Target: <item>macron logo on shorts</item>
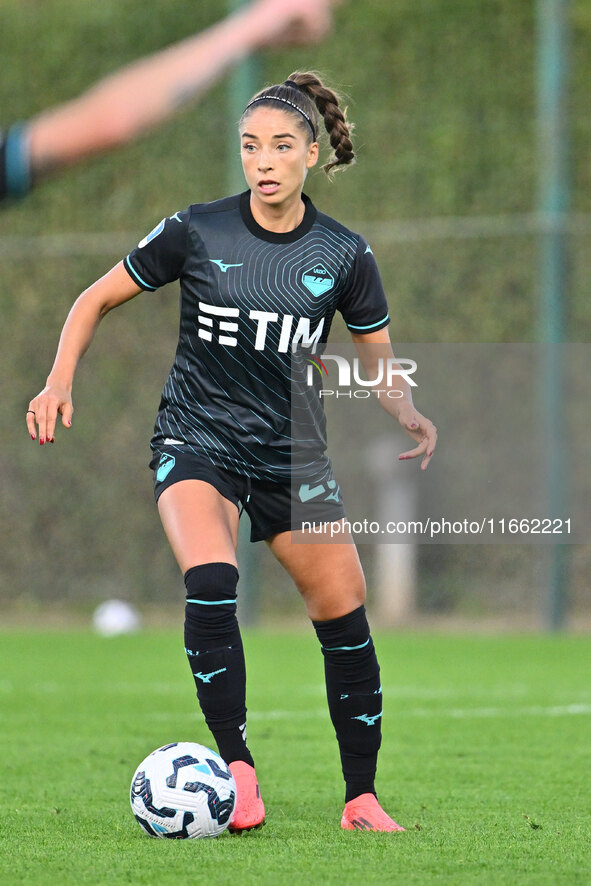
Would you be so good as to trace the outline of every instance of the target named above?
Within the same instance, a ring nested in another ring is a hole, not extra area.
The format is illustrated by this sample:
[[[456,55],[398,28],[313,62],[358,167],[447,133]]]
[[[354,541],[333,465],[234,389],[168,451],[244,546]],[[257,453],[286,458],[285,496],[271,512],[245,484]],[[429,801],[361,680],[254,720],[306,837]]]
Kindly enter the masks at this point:
[[[174,456],[167,454],[162,454],[156,474],[156,480],[159,482],[163,482],[175,465],[176,461]]]

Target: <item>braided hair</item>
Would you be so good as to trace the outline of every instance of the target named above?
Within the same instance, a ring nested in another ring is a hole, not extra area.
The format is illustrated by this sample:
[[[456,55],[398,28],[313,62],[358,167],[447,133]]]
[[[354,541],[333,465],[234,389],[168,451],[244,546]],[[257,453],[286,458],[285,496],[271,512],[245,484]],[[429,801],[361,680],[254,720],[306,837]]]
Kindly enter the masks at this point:
[[[347,121],[345,111],[340,104],[340,99],[336,92],[325,85],[316,73],[295,71],[283,84],[278,84],[264,89],[252,98],[242,116],[244,120],[252,106],[263,104],[272,107],[281,102],[285,111],[294,115],[315,142],[319,136],[319,119],[322,118],[333,152],[327,163],[321,168],[330,178],[337,169],[354,163],[355,156],[351,139],[353,125]]]

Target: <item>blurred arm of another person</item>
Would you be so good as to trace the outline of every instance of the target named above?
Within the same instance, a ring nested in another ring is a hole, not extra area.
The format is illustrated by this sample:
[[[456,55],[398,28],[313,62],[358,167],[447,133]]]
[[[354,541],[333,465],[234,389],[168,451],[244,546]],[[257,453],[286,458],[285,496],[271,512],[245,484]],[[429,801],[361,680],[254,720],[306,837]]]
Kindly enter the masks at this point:
[[[130,64],[101,80],[78,97],[41,113],[30,120],[12,126],[0,141],[0,199],[7,196],[23,196],[43,176],[92,155],[122,146],[166,120],[188,103],[203,94],[232,67],[256,51],[320,41],[329,34],[332,26],[332,10],[338,0],[255,0],[204,31]]]

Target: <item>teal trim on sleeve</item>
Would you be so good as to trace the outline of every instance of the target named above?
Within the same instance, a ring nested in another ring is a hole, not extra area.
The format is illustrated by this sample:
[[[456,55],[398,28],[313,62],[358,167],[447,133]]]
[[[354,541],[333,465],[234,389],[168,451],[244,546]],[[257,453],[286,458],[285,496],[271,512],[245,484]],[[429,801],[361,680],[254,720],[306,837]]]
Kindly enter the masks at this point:
[[[134,281],[144,289],[151,291],[156,291],[157,287],[149,284],[142,278],[132,265],[129,259],[128,255],[123,261],[124,266]]]
[[[27,122],[20,122],[12,126],[8,131],[5,144],[5,169],[6,191],[8,196],[18,197],[23,196],[31,190],[31,177]]]
[[[365,326],[359,326],[351,324],[347,324],[349,329],[359,331],[372,329],[378,326],[382,326],[386,324],[389,320],[389,313],[384,318],[372,324]]]

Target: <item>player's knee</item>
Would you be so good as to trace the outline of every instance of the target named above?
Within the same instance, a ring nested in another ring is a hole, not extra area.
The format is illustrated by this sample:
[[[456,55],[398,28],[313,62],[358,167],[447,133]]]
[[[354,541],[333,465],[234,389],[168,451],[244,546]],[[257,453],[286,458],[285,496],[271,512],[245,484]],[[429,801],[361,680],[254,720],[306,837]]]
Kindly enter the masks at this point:
[[[320,642],[324,656],[329,660],[333,660],[336,664],[370,656],[375,656],[374,648],[364,606],[362,605],[340,617],[327,620],[319,620],[313,622],[316,633]]]
[[[297,584],[298,589],[306,605],[309,617],[314,621],[324,621],[336,619],[364,606],[366,599],[366,587],[364,578],[362,573],[359,578],[355,578],[332,587],[328,585],[317,581],[303,582]]]
[[[190,568],[185,574],[184,579],[186,588],[185,633],[193,643],[213,637],[221,640],[234,634],[236,630],[236,603],[238,572],[234,565],[227,563],[209,563]]]

